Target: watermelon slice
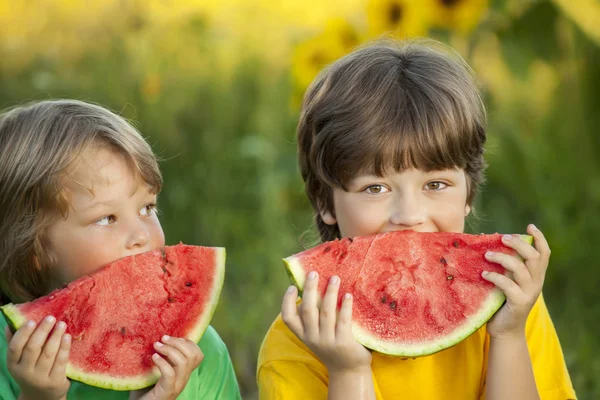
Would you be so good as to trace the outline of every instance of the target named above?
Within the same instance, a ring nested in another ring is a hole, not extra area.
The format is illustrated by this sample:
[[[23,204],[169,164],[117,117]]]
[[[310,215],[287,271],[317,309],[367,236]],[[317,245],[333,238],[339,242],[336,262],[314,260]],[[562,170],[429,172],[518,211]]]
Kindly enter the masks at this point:
[[[480,277],[483,270],[505,273],[504,267],[485,260],[484,253],[489,250],[511,254],[517,253],[502,243],[500,234],[476,235],[449,233],[421,233],[410,231],[400,231],[368,236],[349,238],[323,243],[313,248],[283,259],[292,283],[302,292],[308,271],[319,272],[319,295],[324,295],[329,278],[335,274],[341,278],[338,301],[338,310],[344,293],[353,294],[353,335],[365,347],[384,354],[409,357],[429,355],[454,345],[466,338],[487,322],[506,300],[504,294],[492,284]],[[521,235],[530,244],[531,236]]]
[[[69,284],[66,288],[55,290],[46,296],[27,303],[3,306],[2,310],[12,328],[17,329],[30,319],[39,322],[49,314],[67,323],[67,332],[73,337],[67,372],[69,378],[94,386],[115,390],[133,390],[150,386],[158,380],[159,374],[152,361],[153,343],[160,340],[163,335],[186,338],[197,343],[208,326],[218,300],[224,279],[225,249],[184,245],[166,246],[164,252],[157,250],[117,260],[91,275],[85,276]]]

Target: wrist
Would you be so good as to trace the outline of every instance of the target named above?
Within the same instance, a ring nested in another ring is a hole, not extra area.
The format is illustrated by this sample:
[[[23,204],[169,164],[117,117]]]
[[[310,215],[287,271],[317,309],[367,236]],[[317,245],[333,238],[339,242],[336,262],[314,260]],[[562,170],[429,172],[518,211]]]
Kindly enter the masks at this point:
[[[526,342],[526,338],[524,326],[523,328],[515,331],[505,332],[494,334],[490,333],[490,337],[491,343],[517,343]]]

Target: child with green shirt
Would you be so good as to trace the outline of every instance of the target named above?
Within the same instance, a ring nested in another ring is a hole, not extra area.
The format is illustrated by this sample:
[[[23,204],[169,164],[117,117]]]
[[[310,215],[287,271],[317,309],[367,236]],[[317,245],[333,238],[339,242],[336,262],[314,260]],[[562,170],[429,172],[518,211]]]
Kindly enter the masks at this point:
[[[154,154],[139,132],[122,118],[102,107],[74,100],[41,101],[12,109],[0,115],[0,241],[0,293],[3,302],[20,303],[38,298],[119,258],[163,248],[165,239],[156,211],[157,196],[162,187],[162,177]],[[162,376],[152,388],[130,392],[119,392],[93,387],[66,379],[66,368],[72,338],[66,332],[68,327],[53,316],[48,316],[37,325],[31,321],[12,334],[0,318],[0,396],[3,400],[106,399],[239,399],[239,391],[227,349],[214,329],[210,326],[198,344],[185,339],[165,336],[153,346],[156,352],[151,358]]]

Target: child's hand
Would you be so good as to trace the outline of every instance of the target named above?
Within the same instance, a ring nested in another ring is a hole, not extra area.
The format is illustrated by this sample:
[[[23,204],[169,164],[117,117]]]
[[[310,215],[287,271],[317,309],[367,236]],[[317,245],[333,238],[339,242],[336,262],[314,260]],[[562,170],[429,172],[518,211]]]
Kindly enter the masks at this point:
[[[371,353],[354,339],[351,329],[352,309],[352,298],[348,293],[344,297],[339,315],[336,316],[337,301],[340,282],[339,277],[335,276],[330,279],[319,311],[317,304],[318,275],[313,271],[308,275],[304,289],[302,304],[296,308],[297,291],[294,286],[290,286],[284,297],[282,304],[282,319],[292,332],[312,350],[328,369],[330,374],[357,371],[371,366]]]
[[[515,236],[506,235],[502,240],[505,245],[514,249],[523,259],[522,261],[517,257],[501,253],[486,254],[486,258],[490,261],[498,263],[512,273],[513,279],[507,276],[492,272],[484,273],[483,278],[493,283],[505,293],[507,300],[504,305],[488,323],[487,328],[489,334],[494,338],[524,334],[526,321],[530,311],[541,293],[550,256],[549,246],[543,234],[533,225],[529,225],[527,231],[534,239],[534,247]]]
[[[150,389],[131,391],[129,399],[132,400],[136,399],[151,400],[167,400],[176,399],[185,387],[191,374],[200,364],[203,358],[203,354],[197,344],[187,339],[162,336],[162,342],[156,342],[154,346],[157,353],[152,356],[153,361],[160,371],[161,376],[157,383]]]
[[[6,336],[8,343],[7,366],[10,373],[21,389],[21,399],[42,400],[64,399],[69,389],[70,383],[66,376],[66,368],[68,360],[71,342],[71,336],[66,333],[66,324],[62,321],[57,324],[54,317],[48,316],[37,326],[32,320],[25,324],[13,334],[6,327]]]

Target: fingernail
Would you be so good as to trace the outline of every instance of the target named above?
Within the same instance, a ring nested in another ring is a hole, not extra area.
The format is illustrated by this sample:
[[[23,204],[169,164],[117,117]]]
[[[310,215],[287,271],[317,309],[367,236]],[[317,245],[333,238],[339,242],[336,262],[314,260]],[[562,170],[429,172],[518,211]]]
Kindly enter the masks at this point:
[[[66,333],[63,337],[63,341],[68,344],[69,342],[70,344],[72,337],[71,339],[71,335],[67,334]]]
[[[512,238],[512,236],[510,235],[503,235],[502,240],[506,241],[510,241]]]
[[[345,299],[350,299],[352,297],[350,293],[346,293],[344,296]]]
[[[530,228],[533,230],[536,230],[537,232],[538,229],[534,224],[530,224]]]
[[[153,359],[158,359],[161,357],[156,353],[155,352],[152,356]]]
[[[337,284],[339,281],[339,277],[335,276],[333,276],[332,278],[331,276],[330,283],[333,284]]]
[[[162,338],[163,342],[166,341],[168,341],[170,338],[170,336],[166,335],[165,334]]]
[[[57,324],[57,328],[61,329],[61,330],[66,328],[66,323],[62,321],[61,321]]]
[[[487,251],[485,254],[486,257],[490,257],[494,255],[495,253],[491,251]]]
[[[35,321],[34,321],[31,320],[27,322],[27,326],[28,328],[32,328],[35,327],[36,324]]]
[[[317,275],[317,274],[315,271],[311,271],[308,275],[308,279],[311,280],[315,279]]]
[[[488,271],[483,271],[482,274],[482,276],[487,276],[488,275]]]
[[[155,342],[155,346],[158,347],[160,347],[164,345],[160,342]]]
[[[53,323],[55,322],[55,318],[52,316],[48,316],[45,318],[46,322]]]
[[[292,285],[288,287],[287,292],[287,293],[291,293],[295,291],[295,286]]]

